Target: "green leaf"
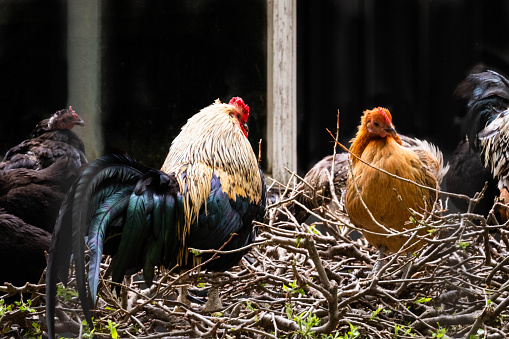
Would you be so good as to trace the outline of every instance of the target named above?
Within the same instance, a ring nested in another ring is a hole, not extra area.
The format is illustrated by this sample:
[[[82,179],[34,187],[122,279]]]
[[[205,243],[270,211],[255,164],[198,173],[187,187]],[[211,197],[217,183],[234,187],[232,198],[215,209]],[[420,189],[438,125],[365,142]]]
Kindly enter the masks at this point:
[[[79,293],[75,290],[69,287],[65,287],[62,285],[58,285],[57,288],[57,296],[61,297],[65,300],[63,301],[69,301],[73,298],[77,298],[79,297]]]
[[[292,290],[287,286],[284,284],[283,285],[283,290],[286,292],[288,292]]]
[[[194,249],[192,249],[192,248],[188,250],[195,256],[200,256],[202,254],[201,251]]]
[[[315,224],[311,224],[313,225],[308,226],[309,230],[313,233],[317,235],[321,235],[321,233],[316,229],[316,225]]]
[[[360,334],[357,328],[358,327],[356,327],[350,323],[349,322],[350,330],[348,333],[351,338],[357,338]]]
[[[252,303],[248,300],[246,300],[246,309],[253,311],[254,311],[258,310],[252,306]]]
[[[436,228],[427,228],[427,232],[431,235],[432,235],[438,231],[438,229]]]
[[[113,322],[109,319],[108,318],[108,323],[107,327],[110,331],[110,334],[113,339],[117,339],[118,338],[118,334],[116,328],[119,325],[114,322]]]
[[[287,314],[288,319],[292,319],[293,318],[293,314],[294,312],[291,304],[290,303],[286,303],[285,306],[286,316]]]
[[[373,311],[369,320],[379,319],[378,318],[378,316],[377,316],[380,311],[384,309],[382,308],[378,308],[377,310]]]
[[[456,249],[457,248],[462,248],[460,249],[464,250],[469,246],[469,242],[467,242],[457,241],[459,242],[455,244]]]
[[[432,300],[432,298],[430,297],[426,298],[421,298],[415,301],[414,302],[414,303],[419,304],[428,302]]]

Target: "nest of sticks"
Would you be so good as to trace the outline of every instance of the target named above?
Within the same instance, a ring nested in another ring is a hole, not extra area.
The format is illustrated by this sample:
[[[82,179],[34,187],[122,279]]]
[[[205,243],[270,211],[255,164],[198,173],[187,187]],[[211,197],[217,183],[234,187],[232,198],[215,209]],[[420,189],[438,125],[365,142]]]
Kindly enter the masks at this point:
[[[341,192],[348,170],[348,156],[344,153],[336,154],[334,149],[334,155],[325,159],[309,172],[315,176],[300,178],[293,172],[288,184],[275,183],[268,191],[274,193],[265,222],[256,224],[258,235],[239,265],[227,272],[215,273],[200,271],[198,267],[178,275],[176,267],[168,270],[162,269],[157,273],[152,286],[145,286],[139,274],[123,281],[120,296],[111,291],[118,285],[111,281],[108,270],[110,258],[103,258],[97,304],[93,312],[95,329],[92,333],[86,325],[73,279],[66,288],[60,285],[58,293],[56,331],[67,337],[180,338],[421,338],[437,337],[490,338],[505,338],[509,332],[509,241],[507,224],[499,224],[495,215],[502,204],[496,202],[488,216],[472,213],[483,192],[472,198],[443,192],[433,211],[426,218],[413,210],[413,227],[426,227],[429,236],[420,237],[415,230],[403,232],[408,238],[408,246],[419,239],[428,243],[422,249],[410,256],[401,251],[389,256],[373,270],[378,259],[377,250],[367,243],[345,213]],[[17,287],[8,284],[0,287],[0,336],[40,338],[46,329],[44,310],[44,282],[42,278],[40,284]],[[224,306],[213,313],[203,308],[206,291],[217,286]],[[468,213],[449,213],[448,196],[468,200]],[[190,291],[193,302],[190,306],[176,301],[176,288],[185,285],[194,286]],[[210,261],[218,258],[225,252],[215,251]],[[9,298],[18,298],[17,302],[8,307]],[[387,237],[403,234],[394,232]]]
[[[288,197],[269,206],[267,222],[258,224],[258,237],[238,266],[228,272],[210,273],[194,269],[179,275],[173,270],[161,270],[151,287],[144,286],[140,275],[125,280],[119,297],[111,292],[114,285],[108,275],[109,258],[104,259],[98,302],[93,313],[96,337],[176,338],[199,337],[226,338],[407,338],[430,337],[505,338],[509,332],[509,279],[508,232],[505,224],[498,224],[495,214],[499,203],[495,203],[493,211],[487,216],[470,213],[448,214],[447,199],[441,201],[432,216],[419,223],[437,234],[432,238],[423,238],[429,243],[412,256],[396,253],[388,257],[379,270],[373,275],[373,267],[377,260],[376,250],[363,239],[343,211],[341,200],[333,194],[328,203],[311,210],[297,200],[308,193],[301,185],[281,186]],[[5,297],[24,295],[24,300],[8,307],[6,301],[0,305],[0,332],[4,336],[37,337],[45,331],[44,304],[44,284],[28,285],[21,287],[7,285],[0,288]],[[63,332],[66,337],[90,337],[72,280],[67,288],[60,287],[57,308],[57,333]],[[201,303],[205,291],[213,285],[218,285],[224,307],[214,312],[204,312]],[[193,285],[194,302],[189,306],[176,301],[175,288],[184,284]],[[293,203],[312,216],[307,222],[299,222],[289,208]],[[408,231],[409,242],[418,236]],[[471,199],[473,207],[482,194]],[[222,252],[218,251],[211,261],[221,256]]]

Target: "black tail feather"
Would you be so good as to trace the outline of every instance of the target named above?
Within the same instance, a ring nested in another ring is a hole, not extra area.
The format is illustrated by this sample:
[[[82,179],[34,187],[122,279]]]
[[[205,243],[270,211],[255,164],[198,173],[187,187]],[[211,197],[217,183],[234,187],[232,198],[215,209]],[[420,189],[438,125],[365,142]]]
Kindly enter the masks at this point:
[[[62,281],[67,286],[71,254],[72,250],[71,243],[72,236],[71,219],[71,214],[74,198],[74,194],[68,194],[62,204],[55,226],[49,251],[48,262],[46,274],[46,312],[48,328],[48,337],[53,339],[55,335],[54,330],[55,300],[57,292],[57,285],[58,281]],[[74,192],[74,184],[68,192]]]
[[[98,224],[91,225],[90,222],[92,217],[103,205],[107,197],[111,197],[122,189],[130,195],[136,184],[140,193],[145,189],[158,184],[166,187],[169,180],[164,173],[147,168],[129,157],[114,155],[108,155],[97,160],[86,169],[70,189],[63,203],[56,224],[48,258],[46,309],[49,338],[55,338],[54,326],[56,287],[59,280],[67,285],[71,254],[75,263],[76,277],[78,292],[86,320],[90,328],[94,327],[92,320],[88,295],[85,268],[85,237],[90,235],[90,228],[94,227],[94,236],[100,233],[96,230]],[[106,226],[118,227],[118,212],[112,219],[111,224]],[[132,264],[128,259],[123,268],[132,269]],[[97,278],[89,277],[90,284],[98,284]],[[121,277],[115,277],[121,280],[125,273],[125,269],[120,272]],[[90,258],[96,262],[101,258]],[[102,245],[102,239],[99,239],[98,244]],[[144,178],[141,183],[137,183],[142,177]],[[136,211],[135,215],[144,215]],[[158,179],[152,181],[151,176]],[[124,258],[130,257],[123,253]],[[115,254],[118,248],[112,250]],[[147,172],[151,174],[143,176]]]

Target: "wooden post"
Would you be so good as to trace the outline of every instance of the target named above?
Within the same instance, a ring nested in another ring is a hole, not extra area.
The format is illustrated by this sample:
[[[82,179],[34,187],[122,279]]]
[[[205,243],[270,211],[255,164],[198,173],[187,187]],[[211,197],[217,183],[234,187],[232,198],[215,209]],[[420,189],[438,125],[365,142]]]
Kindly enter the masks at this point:
[[[268,45],[267,52],[268,57],[267,88],[268,112],[267,116],[268,152],[268,168],[273,178],[281,182],[286,183],[290,176],[285,167],[293,171],[297,171],[297,107],[296,94],[297,90],[296,45],[296,34],[297,0],[267,0],[267,8],[268,36],[267,41]]]
[[[68,49],[67,53],[68,65],[68,104],[82,117],[86,124],[85,128],[75,128],[74,130],[82,139],[85,145],[86,155],[89,162],[94,160],[102,154],[102,143],[100,93],[100,42],[100,0],[68,0],[68,24],[67,43]]]

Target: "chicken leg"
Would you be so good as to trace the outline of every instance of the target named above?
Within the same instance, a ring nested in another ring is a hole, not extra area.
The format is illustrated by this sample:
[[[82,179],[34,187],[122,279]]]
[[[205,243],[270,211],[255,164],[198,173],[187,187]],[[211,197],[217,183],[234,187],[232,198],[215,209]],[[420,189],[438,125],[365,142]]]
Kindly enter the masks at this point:
[[[386,248],[384,247],[386,246],[380,246],[379,249],[378,253],[378,257],[373,267],[372,274],[371,272],[371,277],[375,277],[383,266],[385,265],[386,261],[384,258],[385,257],[384,252]]]
[[[222,302],[219,295],[219,283],[218,279],[215,275],[215,273],[212,273],[212,284],[209,290],[208,295],[208,299],[204,309],[205,311],[210,312],[216,311],[223,308]]]
[[[177,298],[177,302],[179,302],[188,306],[192,305],[191,304],[191,301],[187,298],[188,292],[188,285],[183,285],[177,289],[179,294]],[[179,305],[177,305],[174,310],[176,312],[184,312],[185,310]]]

